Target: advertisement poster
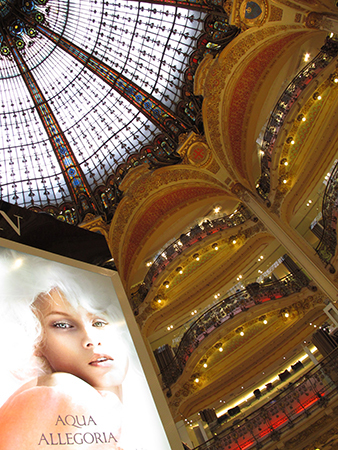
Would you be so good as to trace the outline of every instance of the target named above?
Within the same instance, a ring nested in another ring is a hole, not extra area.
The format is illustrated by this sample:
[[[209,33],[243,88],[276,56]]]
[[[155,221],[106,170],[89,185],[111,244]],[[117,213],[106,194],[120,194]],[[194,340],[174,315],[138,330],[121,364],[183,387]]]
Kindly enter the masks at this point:
[[[0,247],[0,310],[2,353],[0,403],[0,450],[44,450],[53,448],[107,450],[170,450],[170,446],[155,405],[117,297],[112,280],[109,276],[14,250]]]

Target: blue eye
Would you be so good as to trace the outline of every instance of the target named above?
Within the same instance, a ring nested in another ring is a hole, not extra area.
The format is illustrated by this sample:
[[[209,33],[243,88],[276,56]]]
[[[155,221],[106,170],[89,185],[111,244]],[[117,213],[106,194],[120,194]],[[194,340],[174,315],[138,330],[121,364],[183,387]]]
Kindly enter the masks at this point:
[[[53,325],[53,327],[61,329],[67,329],[72,328],[74,327],[70,324],[66,322],[55,322]]]
[[[92,325],[94,327],[103,327],[109,324],[107,323],[109,322],[106,322],[102,320],[97,320],[93,322]]]

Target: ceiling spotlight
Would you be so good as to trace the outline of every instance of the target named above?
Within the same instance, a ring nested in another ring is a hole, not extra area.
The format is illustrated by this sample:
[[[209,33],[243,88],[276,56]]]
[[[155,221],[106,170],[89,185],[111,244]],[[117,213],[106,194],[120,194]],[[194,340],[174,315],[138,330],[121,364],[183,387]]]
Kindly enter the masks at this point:
[[[197,254],[196,252],[193,256],[193,258],[197,261],[201,260],[200,259],[198,252]]]
[[[214,243],[212,246],[213,249],[217,251],[218,249],[219,248],[217,243]]]
[[[169,288],[170,284],[169,281],[165,281],[163,284],[163,286],[166,286],[164,287]]]

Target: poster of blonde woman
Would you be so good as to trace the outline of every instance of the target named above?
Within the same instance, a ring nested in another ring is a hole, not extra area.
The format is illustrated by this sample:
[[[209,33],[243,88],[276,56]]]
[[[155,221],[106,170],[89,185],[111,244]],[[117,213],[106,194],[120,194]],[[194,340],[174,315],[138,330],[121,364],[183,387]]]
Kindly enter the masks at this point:
[[[101,274],[5,248],[0,246],[0,284],[1,288],[0,311],[2,351],[0,413],[0,450],[44,450],[49,448],[108,450],[168,450],[172,448],[163,427],[110,277]]]

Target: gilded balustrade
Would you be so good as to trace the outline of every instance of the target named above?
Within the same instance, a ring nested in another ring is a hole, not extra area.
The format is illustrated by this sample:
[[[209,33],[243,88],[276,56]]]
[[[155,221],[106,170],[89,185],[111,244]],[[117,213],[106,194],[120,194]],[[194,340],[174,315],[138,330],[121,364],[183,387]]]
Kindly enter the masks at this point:
[[[324,409],[337,394],[338,348],[296,381],[290,384],[280,393],[254,412],[219,433],[215,437],[195,448],[195,450],[233,450],[254,448],[258,449],[272,441],[279,441],[285,431],[296,426],[304,419],[317,410]]]
[[[202,314],[190,327],[185,333],[174,353],[172,361],[161,370],[161,376],[164,387],[169,388],[175,383],[181,374],[191,354],[209,334],[216,330],[221,325],[230,320],[238,314],[245,311],[260,303],[286,297],[300,291],[304,287],[309,285],[309,280],[300,270],[299,273],[291,274],[279,280],[262,284],[256,283],[252,283],[243,290],[239,291],[232,295],[223,298],[218,302]]]
[[[187,249],[211,235],[229,228],[235,227],[243,223],[251,217],[252,213],[244,206],[240,206],[233,214],[224,216],[213,220],[206,220],[200,225],[196,225],[187,232],[183,234],[164,249],[153,262],[146,275],[143,281],[136,292],[131,295],[131,304],[134,311],[141,305],[156,279],[174,259],[178,257]]]
[[[310,83],[338,54],[338,45],[337,41],[331,38],[327,38],[318,55],[307,64],[293,79],[286,88],[275,105],[268,122],[265,130],[261,150],[263,153],[261,160],[261,175],[256,185],[257,191],[265,200],[270,192],[270,174],[271,160],[275,144],[279,133],[292,107],[303,91]]]

